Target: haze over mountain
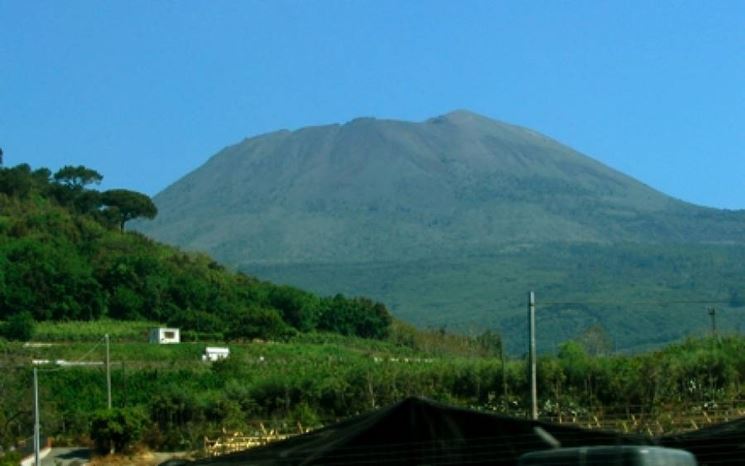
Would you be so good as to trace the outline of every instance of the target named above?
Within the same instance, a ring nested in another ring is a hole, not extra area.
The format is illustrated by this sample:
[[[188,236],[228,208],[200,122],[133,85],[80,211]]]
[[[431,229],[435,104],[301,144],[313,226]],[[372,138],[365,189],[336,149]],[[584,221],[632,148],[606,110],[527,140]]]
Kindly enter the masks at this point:
[[[155,221],[138,224],[138,228],[159,240],[210,253],[228,263],[263,276],[330,293],[367,294],[385,301],[400,315],[420,323],[460,325],[468,314],[471,323],[494,311],[495,302],[505,309],[504,316],[512,315],[529,287],[552,290],[553,296],[594,296],[584,274],[571,280],[562,274],[589,257],[595,266],[617,255],[628,258],[664,251],[707,247],[710,254],[727,258],[745,241],[745,213],[698,207],[670,197],[534,131],[503,123],[466,111],[457,111],[419,123],[359,117],[347,123],[280,131],[250,138],[223,150],[154,198],[160,213]],[[730,297],[738,285],[722,283],[723,289],[705,290],[693,287],[691,292]],[[512,296],[488,296],[484,287],[495,293],[507,282],[513,282]],[[673,274],[663,289],[673,291],[675,280],[688,278]],[[609,281],[620,268],[601,268],[596,277],[607,271]],[[610,317],[601,313],[592,322],[607,323]],[[728,262],[732,278],[738,274],[737,266]],[[502,285],[480,282],[488,276]],[[535,273],[549,274],[539,281]],[[537,271],[532,266],[547,260]],[[653,266],[648,272],[659,278]]]

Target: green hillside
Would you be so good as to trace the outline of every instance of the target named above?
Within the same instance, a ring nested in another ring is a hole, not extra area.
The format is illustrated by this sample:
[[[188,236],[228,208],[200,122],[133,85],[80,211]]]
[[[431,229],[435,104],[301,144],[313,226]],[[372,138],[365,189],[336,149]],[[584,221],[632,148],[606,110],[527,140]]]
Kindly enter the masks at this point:
[[[247,139],[226,149],[154,197],[161,213],[155,221],[137,222],[136,228],[154,237],[193,250],[205,251],[249,274],[325,293],[363,294],[384,302],[396,315],[420,325],[469,331],[487,326],[501,329],[513,351],[521,351],[525,294],[535,289],[541,302],[573,302],[578,306],[550,306],[538,318],[548,330],[543,345],[548,349],[596,324],[604,326],[618,349],[636,350],[698,333],[708,326],[705,308],[711,304],[728,310],[721,313],[721,325],[733,330],[739,327],[739,296],[744,294],[745,212],[719,210],[692,205],[670,197],[541,134],[462,110],[421,122],[410,122],[361,118],[344,124],[280,131]]]
[[[285,338],[299,332],[328,331],[370,338],[384,338],[390,333],[391,317],[384,306],[364,298],[322,297],[288,286],[279,286],[228,270],[204,254],[188,253],[156,242],[138,233],[123,231],[124,224],[133,218],[154,216],[157,211],[147,196],[126,190],[97,191],[90,187],[101,180],[101,174],[84,167],[66,167],[54,174],[45,168],[33,170],[26,165],[0,169],[0,321],[24,314],[38,321],[71,321],[107,319],[153,321],[181,327],[191,339],[205,338],[219,339]]]
[[[498,330],[510,351],[520,355],[526,348],[526,308],[528,291],[534,290],[537,297],[538,351],[554,351],[562,341],[577,337],[593,326],[602,326],[617,351],[640,351],[688,336],[709,334],[711,325],[707,307],[717,308],[717,326],[722,331],[745,331],[745,282],[743,278],[745,247],[732,245],[569,244],[561,243],[463,258],[348,264],[245,265],[245,271],[273,280],[281,280],[321,292],[359,292],[385,302],[397,316],[422,328],[442,328],[474,335],[486,327]]]

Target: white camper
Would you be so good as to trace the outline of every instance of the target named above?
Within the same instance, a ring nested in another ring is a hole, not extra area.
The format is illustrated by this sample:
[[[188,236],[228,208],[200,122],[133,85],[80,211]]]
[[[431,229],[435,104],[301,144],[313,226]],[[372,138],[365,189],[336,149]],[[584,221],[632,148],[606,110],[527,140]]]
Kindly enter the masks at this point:
[[[180,332],[178,328],[155,328],[150,330],[149,337],[149,342],[156,344],[175,344],[180,343]]]
[[[208,362],[212,362],[228,358],[230,353],[229,348],[225,347],[206,347],[203,355],[202,356],[202,360]]]

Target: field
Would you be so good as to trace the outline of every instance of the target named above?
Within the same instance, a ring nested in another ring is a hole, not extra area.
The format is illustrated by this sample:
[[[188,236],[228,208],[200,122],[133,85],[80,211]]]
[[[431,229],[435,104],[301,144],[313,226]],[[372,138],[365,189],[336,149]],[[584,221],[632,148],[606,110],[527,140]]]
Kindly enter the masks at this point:
[[[80,322],[42,325],[32,343],[0,342],[0,386],[5,394],[0,401],[1,438],[5,444],[30,436],[32,419],[27,407],[31,401],[32,360],[46,359],[98,365],[38,365],[43,432],[62,444],[87,442],[91,419],[106,406],[105,346],[99,330],[113,335],[110,348],[113,407],[137,412],[144,423],[140,441],[154,449],[199,449],[205,435],[213,439],[224,431],[241,431],[248,435],[272,428],[280,432],[296,432],[299,426],[313,428],[392,403],[412,395],[515,416],[527,415],[525,360],[517,358],[500,359],[498,349],[469,339],[436,331],[419,333],[400,325],[388,341],[375,341],[329,334],[306,334],[284,341],[188,342],[176,345],[154,345],[146,343],[144,332],[152,323]],[[557,353],[541,355],[538,366],[540,418],[590,427],[652,433],[684,430],[742,414],[745,382],[745,338],[734,335],[713,339],[690,339],[654,352],[629,355],[606,353],[586,342],[567,342]],[[200,358],[207,344],[230,347],[230,359],[215,363],[205,363]]]

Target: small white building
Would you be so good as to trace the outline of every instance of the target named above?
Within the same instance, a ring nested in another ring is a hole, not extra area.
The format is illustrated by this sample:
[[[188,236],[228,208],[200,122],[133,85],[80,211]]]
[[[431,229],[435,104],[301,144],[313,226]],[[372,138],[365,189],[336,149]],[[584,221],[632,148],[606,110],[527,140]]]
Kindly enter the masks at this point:
[[[150,330],[149,335],[149,343],[160,344],[175,344],[180,343],[180,330],[177,328],[155,328]]]
[[[228,358],[230,353],[229,348],[225,347],[206,347],[203,355],[202,356],[202,361],[212,362]]]

